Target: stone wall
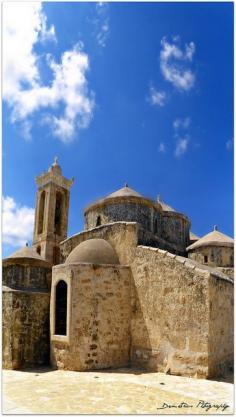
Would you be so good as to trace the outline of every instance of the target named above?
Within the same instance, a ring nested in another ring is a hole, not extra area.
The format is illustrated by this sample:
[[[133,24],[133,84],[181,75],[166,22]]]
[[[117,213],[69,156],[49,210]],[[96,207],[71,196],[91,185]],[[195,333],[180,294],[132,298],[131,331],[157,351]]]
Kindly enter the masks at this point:
[[[209,376],[214,377],[225,373],[229,367],[233,367],[234,343],[234,303],[233,282],[229,278],[228,280],[218,279],[212,274],[209,281],[209,298],[210,306],[209,329]]]
[[[136,248],[136,255],[131,266],[134,282],[132,297],[132,314],[131,327],[132,337],[131,360],[133,365],[138,365],[150,370],[155,370],[177,375],[194,376],[205,378],[210,375],[209,353],[209,338],[210,314],[209,281],[213,272],[212,268],[203,267],[195,262],[159,249],[150,248],[141,246]],[[214,280],[224,281],[227,291],[222,291],[222,300],[232,292],[232,283],[219,276],[214,275]],[[230,348],[227,334],[224,347],[229,354]],[[217,318],[214,323],[217,329],[222,328]],[[226,316],[230,319],[231,310],[227,307]],[[215,297],[215,310],[219,305],[219,300]],[[232,329],[232,320],[228,327]]]
[[[131,201],[114,201],[114,203],[99,205],[95,206],[95,208],[85,212],[85,229],[93,228],[97,226],[97,221],[99,217],[100,225],[110,223],[123,221],[128,222],[136,222],[140,224],[143,228],[160,236],[161,232],[161,214],[159,210],[151,204],[147,204],[141,203],[135,199],[133,202],[131,197],[130,199]]]
[[[12,369],[20,369],[26,367],[30,367],[49,364],[49,292],[44,292],[24,291],[11,289],[7,287],[3,287],[3,309],[2,313],[3,331],[3,368]]]
[[[44,364],[49,364],[49,313],[50,297],[51,275],[51,268],[41,265],[42,261],[35,259],[20,259],[14,258],[4,260],[2,277],[3,285],[3,308],[2,312],[3,328],[3,367],[10,369],[19,369],[25,367],[36,366]]]
[[[186,253],[186,248],[189,244],[189,239],[190,221],[184,216],[180,214],[175,212],[171,212],[163,211],[162,216],[161,237],[166,241],[170,243],[175,244],[182,253]]]
[[[118,256],[120,264],[124,265],[129,264],[134,255],[134,252],[138,242],[138,227],[137,223],[132,222],[128,223],[124,222],[118,222],[96,227],[96,228],[84,231],[75,235],[61,243],[60,247],[61,251],[62,262],[66,262],[65,261],[71,251],[80,243],[88,239],[99,238],[104,239],[109,242],[114,249]]]
[[[81,232],[73,236],[62,242],[60,246],[61,254],[61,261],[64,262],[72,250],[80,243],[88,239],[99,238],[107,240],[111,244],[118,256],[120,264],[127,265],[132,262],[137,245],[142,245],[158,247],[162,248],[178,254],[183,254],[179,251],[177,246],[173,244],[172,245],[159,237],[141,227],[138,223],[132,222],[117,222],[101,226]]]
[[[190,259],[196,260],[198,262],[214,267],[233,267],[234,263],[234,248],[225,246],[226,247],[220,246],[201,246],[203,247],[199,247],[192,251],[191,252],[190,250],[188,255]]]
[[[62,369],[82,371],[92,369],[115,368],[128,365],[130,353],[130,319],[131,315],[130,294],[130,271],[128,267],[84,264],[61,265],[53,268],[51,307],[50,313],[51,327],[51,362],[53,366]],[[55,335],[55,287],[60,280],[66,281],[68,286],[68,304],[67,308],[68,316],[66,336]]]

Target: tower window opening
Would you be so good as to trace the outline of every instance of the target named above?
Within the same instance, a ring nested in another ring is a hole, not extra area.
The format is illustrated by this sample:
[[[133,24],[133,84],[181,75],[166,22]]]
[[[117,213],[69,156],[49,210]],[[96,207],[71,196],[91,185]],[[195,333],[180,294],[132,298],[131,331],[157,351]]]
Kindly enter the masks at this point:
[[[41,247],[39,245],[36,250],[39,255],[41,255]]]
[[[98,216],[97,219],[96,223],[96,227],[101,225],[101,216]]]
[[[62,194],[59,192],[57,192],[56,195],[55,213],[55,218],[54,222],[55,232],[56,234],[61,235],[61,229],[62,211]]]
[[[39,208],[38,225],[38,234],[41,234],[43,231],[44,216],[45,202],[45,191],[43,191],[40,196]]]
[[[55,310],[55,334],[58,335],[66,335],[67,333],[67,284],[65,281],[61,280],[57,283],[56,287],[56,291]]]
[[[55,246],[53,249],[53,265],[56,265],[60,263],[60,250],[58,246]]]
[[[207,263],[208,261],[208,256],[204,255],[204,263]]]

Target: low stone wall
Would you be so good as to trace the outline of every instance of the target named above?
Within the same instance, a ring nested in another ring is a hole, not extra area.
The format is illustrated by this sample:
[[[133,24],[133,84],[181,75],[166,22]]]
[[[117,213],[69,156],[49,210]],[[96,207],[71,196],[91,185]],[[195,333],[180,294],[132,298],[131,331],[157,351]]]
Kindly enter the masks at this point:
[[[223,281],[227,291],[222,291],[222,301],[229,292],[232,296],[232,281],[223,275],[217,274],[211,269],[190,260],[159,249],[138,246],[136,250],[134,260],[131,266],[134,283],[132,297],[132,314],[131,327],[132,337],[131,360],[132,364],[140,366],[150,370],[155,370],[177,375],[194,376],[201,378],[207,378],[211,373],[211,368],[209,354],[209,348],[211,341],[209,337],[209,327],[212,325],[210,311],[211,302],[214,302],[214,309],[218,309],[219,301],[216,297],[211,301],[210,281]],[[230,350],[228,336],[229,330],[228,328],[226,339],[223,343],[230,357]],[[230,320],[229,327],[232,330],[231,309],[227,307],[227,315]],[[214,320],[214,325],[220,329],[219,318]]]
[[[50,297],[48,292],[25,291],[12,289],[7,287],[3,287],[3,292],[2,305],[3,309],[2,313],[3,331],[3,368],[10,369],[20,369],[26,367],[31,367],[45,364],[49,364],[49,309]]]
[[[209,376],[214,377],[226,373],[229,368],[233,368],[234,344],[234,301],[233,282],[229,280],[218,279],[212,274],[209,280],[209,301],[210,305],[209,326]]]
[[[81,371],[92,369],[115,368],[128,365],[130,356],[130,323],[131,315],[130,292],[130,268],[114,265],[73,264],[71,265],[61,265],[53,268],[51,306],[50,310],[51,332],[51,362],[53,366],[62,369]],[[55,334],[55,302],[56,286],[60,280],[64,280],[68,285],[67,331],[65,336]]]

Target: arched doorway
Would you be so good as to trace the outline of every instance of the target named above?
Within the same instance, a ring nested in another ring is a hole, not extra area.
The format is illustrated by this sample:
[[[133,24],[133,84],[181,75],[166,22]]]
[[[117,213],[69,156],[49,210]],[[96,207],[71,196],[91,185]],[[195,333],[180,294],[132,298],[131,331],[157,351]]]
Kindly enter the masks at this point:
[[[63,280],[61,280],[57,283],[56,288],[55,309],[55,334],[58,335],[66,335],[67,333],[67,283]]]

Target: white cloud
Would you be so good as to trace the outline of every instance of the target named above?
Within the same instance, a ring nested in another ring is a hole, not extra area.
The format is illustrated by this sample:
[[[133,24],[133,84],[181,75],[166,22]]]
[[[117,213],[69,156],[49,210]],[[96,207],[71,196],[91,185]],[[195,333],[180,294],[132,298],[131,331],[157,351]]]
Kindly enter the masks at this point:
[[[179,138],[176,144],[175,153],[175,155],[177,158],[183,155],[187,150],[189,143],[189,138],[190,137],[186,136],[182,138]]]
[[[92,117],[94,105],[94,94],[89,91],[86,74],[89,69],[89,57],[83,50],[83,45],[79,42],[71,51],[66,51],[62,54],[60,63],[56,62],[52,55],[47,55],[47,64],[51,70],[53,78],[50,85],[43,85],[40,75],[38,62],[43,58],[34,52],[34,47],[37,43],[56,39],[54,25],[47,29],[47,19],[42,9],[41,3],[12,3],[4,3],[3,28],[3,97],[12,110],[11,117],[12,122],[23,121],[23,132],[28,139],[30,135],[30,125],[29,118],[35,112],[44,108],[48,113],[44,118],[44,122],[49,120],[53,135],[65,142],[72,140],[78,129],[87,127]],[[64,113],[60,116],[55,116],[54,112],[58,109],[59,105],[63,105]]]
[[[182,118],[178,118],[174,120],[173,125],[174,129],[177,130],[182,129],[186,129],[190,126],[191,120],[189,117],[188,117],[181,119]]]
[[[191,64],[195,50],[195,45],[192,41],[188,44],[185,44],[185,48],[181,49],[179,45],[180,43],[180,37],[178,36],[173,38],[173,43],[168,42],[165,37],[162,39],[161,44],[162,48],[160,54],[160,68],[163,75],[165,79],[178,89],[184,91],[190,90],[194,86],[195,80],[195,76],[192,70],[189,66]]]
[[[24,206],[18,205],[12,197],[6,196],[8,197],[3,198],[3,214],[2,212],[3,230],[2,239],[4,243],[8,244],[14,247],[20,246],[24,246],[26,242],[32,239],[34,223],[34,209]]]
[[[164,106],[166,102],[166,95],[165,91],[159,91],[153,87],[151,85],[149,93],[149,102],[153,105]]]
[[[164,143],[162,141],[159,145],[158,150],[158,152],[163,153],[167,152],[166,151],[166,148]]]
[[[227,150],[231,150],[233,147],[233,140],[228,140],[226,143],[226,148]]]
[[[99,46],[104,47],[106,46],[107,40],[109,36],[110,28],[108,10],[108,3],[104,2],[98,2],[96,5],[97,18],[94,21],[94,22],[96,26],[96,39]]]

